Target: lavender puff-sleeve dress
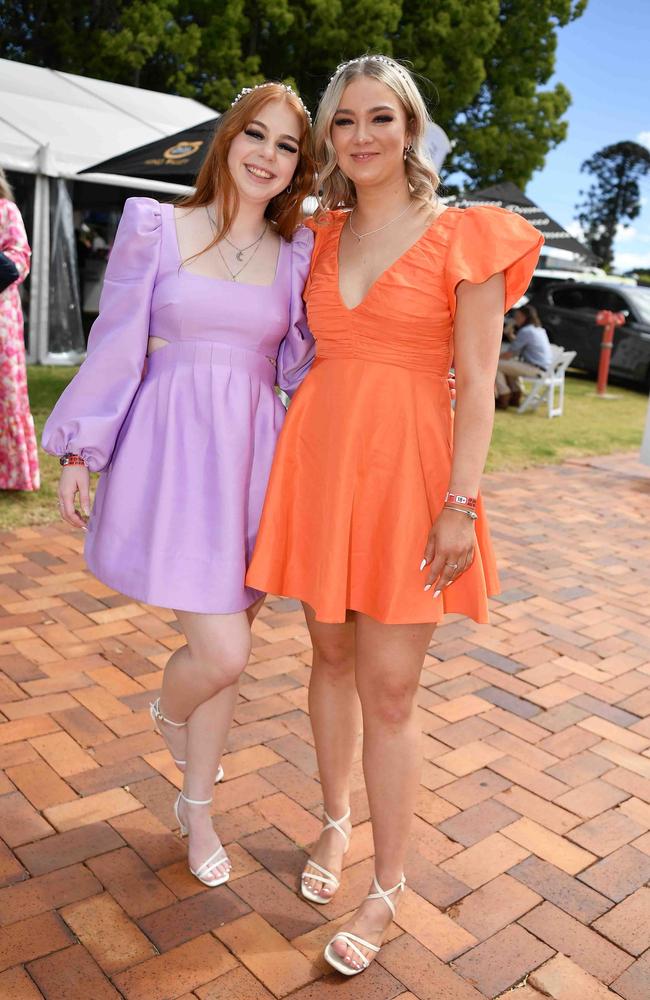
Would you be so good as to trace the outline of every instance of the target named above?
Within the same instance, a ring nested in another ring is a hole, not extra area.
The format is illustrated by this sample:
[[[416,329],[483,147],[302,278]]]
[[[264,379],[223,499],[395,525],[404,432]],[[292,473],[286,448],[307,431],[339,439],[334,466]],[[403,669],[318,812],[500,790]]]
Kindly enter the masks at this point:
[[[43,432],[43,447],[52,454],[78,453],[100,477],[86,537],[85,555],[90,571],[112,588],[144,602],[198,613],[232,613],[245,609],[262,594],[243,583],[256,538],[270,468],[285,410],[273,387],[278,384],[289,396],[296,390],[314,358],[313,340],[305,321],[302,293],[308,273],[313,237],[309,230],[300,227],[290,243],[282,239],[274,282],[267,286],[234,283],[192,273],[181,267],[173,207],[144,197],[127,200],[109,261],[97,319],[91,332],[86,360],[53,409]],[[168,341],[145,360],[149,335]]]

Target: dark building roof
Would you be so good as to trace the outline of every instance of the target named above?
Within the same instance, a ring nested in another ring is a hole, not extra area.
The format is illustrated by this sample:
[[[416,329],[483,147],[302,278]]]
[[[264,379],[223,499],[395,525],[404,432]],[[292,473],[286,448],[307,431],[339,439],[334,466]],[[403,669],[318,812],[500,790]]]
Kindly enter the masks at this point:
[[[545,247],[560,248],[581,255],[587,262],[595,262],[596,258],[586,246],[581,243],[524,194],[514,183],[504,182],[481,190],[465,193],[452,199],[447,203],[460,207],[467,207],[478,204],[493,205],[517,212],[525,218],[541,232],[545,239]]]

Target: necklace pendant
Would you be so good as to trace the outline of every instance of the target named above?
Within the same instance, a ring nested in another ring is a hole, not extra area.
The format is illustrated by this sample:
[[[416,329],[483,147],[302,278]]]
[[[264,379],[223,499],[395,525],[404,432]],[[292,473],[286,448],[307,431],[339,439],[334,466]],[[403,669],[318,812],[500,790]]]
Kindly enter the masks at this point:
[[[244,251],[240,250],[236,253],[236,258],[239,262],[243,261],[243,252]]]

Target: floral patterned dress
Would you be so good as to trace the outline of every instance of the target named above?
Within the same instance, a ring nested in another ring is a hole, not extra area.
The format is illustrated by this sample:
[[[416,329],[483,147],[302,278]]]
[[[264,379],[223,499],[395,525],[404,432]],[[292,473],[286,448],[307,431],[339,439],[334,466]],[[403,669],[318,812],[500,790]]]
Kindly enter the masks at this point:
[[[6,199],[0,199],[0,250],[13,261],[19,272],[19,279],[0,293],[0,488],[31,491],[39,489],[40,481],[36,436],[28,398],[23,331],[23,318],[18,286],[29,273],[30,250],[20,212],[14,203]]]

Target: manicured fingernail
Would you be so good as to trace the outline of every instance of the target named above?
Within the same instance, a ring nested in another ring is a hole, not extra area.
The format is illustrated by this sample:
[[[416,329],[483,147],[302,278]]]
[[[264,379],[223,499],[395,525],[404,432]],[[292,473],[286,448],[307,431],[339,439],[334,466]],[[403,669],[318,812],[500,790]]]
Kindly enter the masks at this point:
[[[420,568],[420,572],[424,569],[427,564],[427,562],[426,558],[423,558],[420,565],[419,570]]]
[[[432,584],[427,584],[426,586],[425,584],[424,590],[425,592],[431,589]]]
[[[441,594],[441,590],[439,589],[434,592],[433,597],[436,598]]]

